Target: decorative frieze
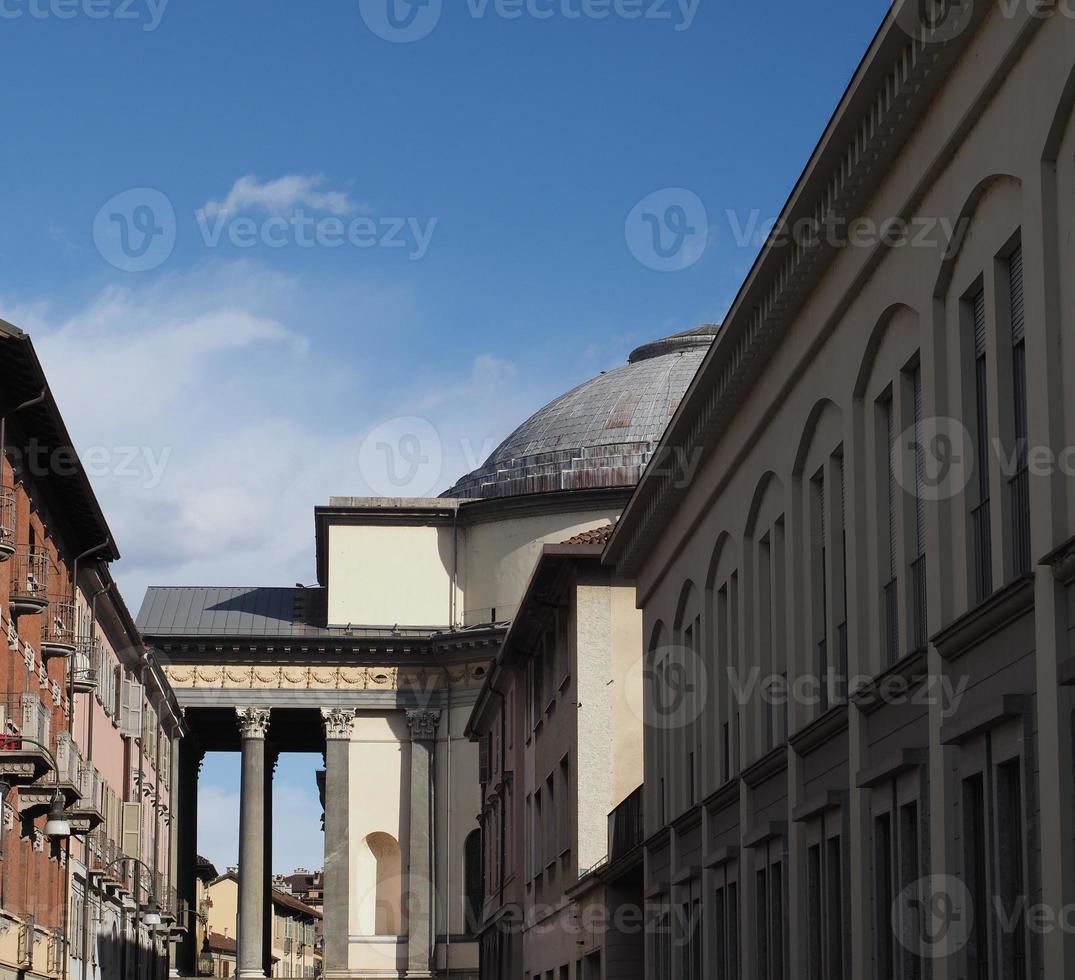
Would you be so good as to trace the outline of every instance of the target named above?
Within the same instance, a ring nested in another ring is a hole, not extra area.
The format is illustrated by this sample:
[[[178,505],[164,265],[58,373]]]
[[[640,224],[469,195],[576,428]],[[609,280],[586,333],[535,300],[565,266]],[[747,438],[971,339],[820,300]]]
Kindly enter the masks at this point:
[[[435,740],[440,718],[440,711],[409,711],[407,715],[407,720],[411,733],[412,741],[430,741]]]
[[[321,711],[327,739],[338,740],[345,740],[350,738],[352,724],[356,716],[356,710],[352,708],[323,708]]]
[[[270,717],[270,709],[266,708],[235,708],[239,724],[240,734],[243,739],[264,739],[268,730]]]
[[[165,665],[165,673],[173,687],[179,689],[322,690],[333,691],[403,691],[424,692],[438,690],[448,683],[454,685],[481,684],[489,663],[482,659],[473,663],[433,668],[385,666],[340,666],[196,665]]]

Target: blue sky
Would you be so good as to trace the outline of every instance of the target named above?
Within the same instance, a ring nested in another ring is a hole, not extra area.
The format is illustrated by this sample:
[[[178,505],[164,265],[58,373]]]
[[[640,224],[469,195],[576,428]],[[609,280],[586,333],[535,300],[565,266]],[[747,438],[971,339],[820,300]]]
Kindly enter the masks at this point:
[[[382,493],[387,475],[371,446],[412,436],[425,463],[399,493],[439,492],[541,404],[585,378],[621,362],[637,342],[722,318],[757,250],[750,223],[776,216],[888,6],[883,0],[756,4],[711,0],[445,0],[414,9],[397,0],[397,20],[433,30],[417,41],[384,40],[387,0],[177,2],[165,0],[5,0],[1,11],[5,193],[0,199],[0,315],[32,332],[76,442],[96,460],[91,472],[125,557],[115,570],[132,608],[148,584],[289,584],[313,579],[312,507],[332,494]],[[209,766],[206,782],[233,794],[228,767]],[[313,799],[313,783],[300,773],[292,784]],[[648,223],[664,221],[658,251]],[[300,852],[288,864],[318,863]],[[232,863],[223,841],[216,862]]]

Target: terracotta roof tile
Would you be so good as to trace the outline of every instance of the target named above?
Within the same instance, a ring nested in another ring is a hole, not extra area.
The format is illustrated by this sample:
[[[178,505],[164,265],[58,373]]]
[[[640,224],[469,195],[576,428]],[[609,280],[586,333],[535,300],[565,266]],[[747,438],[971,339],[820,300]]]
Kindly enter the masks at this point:
[[[606,545],[616,527],[614,524],[610,523],[606,525],[595,529],[586,531],[574,536],[562,543],[568,545]]]

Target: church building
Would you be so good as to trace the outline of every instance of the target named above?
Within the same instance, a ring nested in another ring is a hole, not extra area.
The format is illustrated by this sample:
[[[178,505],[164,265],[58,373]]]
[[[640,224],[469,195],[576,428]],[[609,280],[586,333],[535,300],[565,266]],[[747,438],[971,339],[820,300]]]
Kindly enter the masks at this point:
[[[183,740],[175,790],[181,806],[176,837],[179,896],[194,902],[198,771],[204,751],[242,752],[237,971],[241,978],[262,977],[270,971],[271,800],[273,767],[281,751],[324,752],[324,971],[326,977],[477,977],[479,962],[475,908],[480,908],[481,868],[479,749],[466,735],[467,722],[543,548],[616,521],[646,465],[659,466],[654,451],[715,335],[716,327],[702,327],[639,347],[624,366],[597,376],[550,403],[516,429],[482,465],[437,499],[333,498],[315,509],[316,588],[152,588],[147,593],[137,624],[175,690],[191,735]],[[179,975],[193,975],[198,950],[189,938],[176,949]]]

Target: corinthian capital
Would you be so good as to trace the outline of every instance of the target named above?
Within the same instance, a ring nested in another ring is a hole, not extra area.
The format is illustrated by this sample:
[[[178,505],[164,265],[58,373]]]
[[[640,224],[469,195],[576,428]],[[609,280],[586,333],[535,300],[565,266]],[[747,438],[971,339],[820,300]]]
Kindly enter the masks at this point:
[[[430,741],[435,740],[440,718],[440,711],[408,711],[407,716],[407,721],[410,728],[412,740],[417,741]]]
[[[239,725],[241,739],[265,739],[269,725],[270,715],[270,708],[235,708]]]
[[[322,708],[321,713],[323,720],[327,739],[334,740],[346,740],[350,738],[351,728],[352,723],[356,716],[356,710],[352,708]]]

